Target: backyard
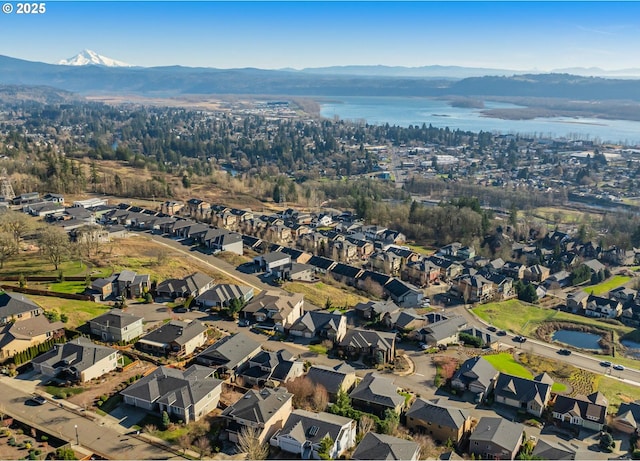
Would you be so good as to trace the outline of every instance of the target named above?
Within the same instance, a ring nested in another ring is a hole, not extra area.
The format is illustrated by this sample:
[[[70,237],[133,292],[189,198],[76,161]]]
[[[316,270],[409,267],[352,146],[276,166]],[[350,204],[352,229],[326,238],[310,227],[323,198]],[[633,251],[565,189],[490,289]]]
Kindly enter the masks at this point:
[[[96,317],[106,312],[111,307],[106,305],[101,304],[90,301],[72,300],[46,296],[26,295],[32,300],[39,305],[46,311],[55,311],[60,315],[65,314],[68,319],[66,326],[69,328],[76,328],[84,323],[88,320]]]
[[[607,293],[612,290],[621,286],[628,282],[632,278],[628,276],[618,275],[614,275],[614,276],[598,284],[584,287],[583,290],[588,293],[592,293],[599,296]]]
[[[369,299],[359,294],[355,293],[355,290],[347,291],[345,288],[322,282],[311,283],[295,282],[285,282],[282,287],[285,291],[292,293],[302,293],[306,301],[318,307],[325,307],[328,299],[334,307],[343,307],[345,306],[352,307],[361,302],[367,302]]]
[[[516,360],[511,353],[504,352],[504,353],[489,355],[485,355],[484,358],[496,368],[500,372],[515,376],[521,377],[527,379],[533,379],[534,374],[528,369]],[[552,389],[553,392],[564,392],[567,390],[567,386],[560,382],[554,382]],[[553,372],[549,371],[553,378]],[[536,370],[536,374],[541,372]]]

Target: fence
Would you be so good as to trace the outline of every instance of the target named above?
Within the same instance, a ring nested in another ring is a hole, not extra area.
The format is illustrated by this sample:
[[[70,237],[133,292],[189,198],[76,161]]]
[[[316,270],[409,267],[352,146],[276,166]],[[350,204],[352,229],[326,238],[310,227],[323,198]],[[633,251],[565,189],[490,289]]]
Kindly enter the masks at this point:
[[[0,288],[11,291],[27,294],[38,295],[43,296],[56,297],[66,299],[89,301],[95,301],[95,297],[92,295],[87,295],[64,293],[55,292],[48,290],[42,290],[27,288],[16,287],[11,285],[0,285]]]

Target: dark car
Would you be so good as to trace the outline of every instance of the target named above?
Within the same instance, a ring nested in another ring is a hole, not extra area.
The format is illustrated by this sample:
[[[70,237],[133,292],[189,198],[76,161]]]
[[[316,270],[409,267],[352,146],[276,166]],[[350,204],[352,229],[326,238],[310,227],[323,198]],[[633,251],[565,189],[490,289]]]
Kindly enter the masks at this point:
[[[501,330],[497,332],[496,335],[501,336],[506,336],[507,334],[507,332],[503,330]]]
[[[565,349],[560,349],[556,352],[559,354],[569,356],[567,355],[571,355],[571,350]]]
[[[497,330],[497,328],[493,326],[489,326],[487,329],[492,332],[496,332]]]
[[[612,365],[613,364],[609,361],[601,361],[600,364],[602,367],[611,367]]]
[[[513,339],[513,341],[517,342],[522,343],[526,342],[527,338],[522,336],[515,336]]]

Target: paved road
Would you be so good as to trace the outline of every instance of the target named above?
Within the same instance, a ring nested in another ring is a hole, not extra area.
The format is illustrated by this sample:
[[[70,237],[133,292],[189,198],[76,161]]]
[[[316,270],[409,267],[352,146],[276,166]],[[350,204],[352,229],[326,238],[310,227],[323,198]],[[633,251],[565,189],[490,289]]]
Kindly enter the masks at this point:
[[[23,381],[2,376],[0,380],[2,387],[5,391],[0,392],[0,403],[7,414],[31,424],[75,445],[76,439],[76,425],[79,444],[98,454],[113,459],[183,459],[174,453],[140,439],[123,434],[124,428],[109,423],[107,419],[98,417],[93,421],[49,401],[43,405],[31,406],[24,403],[30,398],[31,394],[22,390]]]
[[[601,361],[608,359],[597,358],[578,352],[573,352],[568,357],[557,353],[563,347],[533,339],[528,339],[524,344],[513,341],[514,335],[509,333],[501,338],[501,342],[506,345],[510,346],[545,357],[550,358],[560,363],[565,363],[583,369],[609,376],[615,378],[633,385],[640,386],[640,370],[630,368],[626,368],[622,371],[614,370],[609,367],[604,367],[600,365]],[[447,309],[448,312],[461,315],[467,320],[468,324],[483,328],[488,325],[479,319],[471,312],[463,306],[456,307]]]

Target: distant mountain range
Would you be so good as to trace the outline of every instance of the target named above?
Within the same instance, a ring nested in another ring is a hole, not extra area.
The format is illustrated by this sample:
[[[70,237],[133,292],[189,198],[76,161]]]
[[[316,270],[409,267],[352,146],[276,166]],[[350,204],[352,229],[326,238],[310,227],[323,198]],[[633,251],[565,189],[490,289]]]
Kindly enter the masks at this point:
[[[308,69],[303,71],[280,70],[195,68],[175,66],[167,67],[110,67],[106,65],[58,65],[27,61],[0,55],[0,84],[13,85],[45,85],[82,94],[133,94],[149,96],[171,96],[191,94],[229,94],[327,97],[348,96],[457,97],[474,97],[485,98],[493,96],[512,97],[562,98],[588,101],[597,100],[640,100],[640,80],[588,77],[566,74],[532,74],[492,76],[476,76],[461,78],[443,77],[387,76],[341,74]]]
[[[86,49],[71,58],[62,60],[58,62],[59,65],[76,66],[95,65],[109,67],[133,67],[132,65],[103,56],[91,50]]]
[[[473,77],[523,75],[541,73],[535,70],[516,70],[492,68],[482,68],[455,66],[445,66],[435,65],[415,67],[391,66],[378,65],[374,66],[339,66],[312,68],[306,68],[297,72],[327,75],[348,75],[371,76],[404,77],[439,78],[450,79],[459,79]],[[640,77],[640,68],[634,68],[609,71],[594,67],[587,68],[575,67],[576,68],[556,69],[550,73],[567,73],[582,76],[614,77],[621,78],[635,78]],[[294,69],[284,69],[282,70],[297,71]]]

